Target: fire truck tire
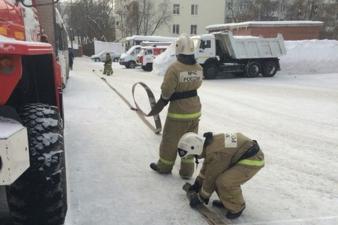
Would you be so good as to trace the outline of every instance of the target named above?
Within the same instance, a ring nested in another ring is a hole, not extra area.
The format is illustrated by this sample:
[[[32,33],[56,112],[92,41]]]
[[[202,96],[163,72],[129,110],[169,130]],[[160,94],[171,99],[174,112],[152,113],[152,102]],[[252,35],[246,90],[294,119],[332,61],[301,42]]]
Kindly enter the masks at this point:
[[[27,105],[23,108],[20,114],[23,124],[27,127],[29,144],[30,160],[30,168],[13,184],[7,188],[7,193],[8,205],[15,225],[63,225],[67,209],[67,197],[65,159],[62,121],[56,107],[43,104],[36,103]]]

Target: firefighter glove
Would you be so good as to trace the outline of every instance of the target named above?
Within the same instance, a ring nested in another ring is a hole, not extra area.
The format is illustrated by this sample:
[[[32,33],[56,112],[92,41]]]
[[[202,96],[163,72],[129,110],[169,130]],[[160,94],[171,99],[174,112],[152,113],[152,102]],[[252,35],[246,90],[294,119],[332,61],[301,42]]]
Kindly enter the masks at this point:
[[[169,100],[166,100],[162,98],[162,95],[161,98],[160,98],[152,109],[151,112],[146,116],[153,116],[159,114],[167,104],[168,104]]]
[[[195,180],[194,184],[190,186],[189,191],[190,192],[194,192],[198,193],[200,190],[202,186],[202,182],[201,178],[197,177]]]

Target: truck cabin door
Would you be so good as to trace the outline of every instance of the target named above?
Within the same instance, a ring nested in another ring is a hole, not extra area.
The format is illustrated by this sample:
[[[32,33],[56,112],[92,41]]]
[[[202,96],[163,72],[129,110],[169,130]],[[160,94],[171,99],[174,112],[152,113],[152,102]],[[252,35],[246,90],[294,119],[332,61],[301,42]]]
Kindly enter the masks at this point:
[[[213,57],[215,55],[214,50],[215,52],[214,48],[215,50],[214,46],[211,45],[215,44],[209,39],[201,39],[199,53],[204,56],[210,58],[208,57]]]

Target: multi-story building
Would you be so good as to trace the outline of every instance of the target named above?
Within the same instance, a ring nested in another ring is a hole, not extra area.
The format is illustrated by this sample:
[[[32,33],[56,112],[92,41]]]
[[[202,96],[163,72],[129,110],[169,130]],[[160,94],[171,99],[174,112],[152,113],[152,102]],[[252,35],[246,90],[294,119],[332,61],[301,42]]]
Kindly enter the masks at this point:
[[[170,36],[174,37],[184,33],[191,35],[206,33],[205,27],[208,25],[218,23],[223,23],[224,21],[225,0],[214,0],[210,1],[202,0],[165,0],[165,6],[168,13],[166,22],[162,24],[153,32],[147,34],[147,35]],[[152,3],[153,7],[152,8],[153,12],[151,13],[153,18],[158,18],[163,11],[159,7],[163,6],[163,0],[114,0],[114,11],[116,14],[116,23],[117,32],[116,30],[117,39],[120,39],[124,37],[137,34],[144,35],[145,33],[133,31],[125,32],[122,26],[124,22],[128,20],[128,17],[132,17],[133,14],[128,14],[128,10],[132,10],[132,6],[128,8],[128,3],[130,6],[133,2],[137,2],[141,5],[148,1]],[[141,6],[139,10],[143,10]]]
[[[217,23],[224,23],[224,18],[225,0],[214,0],[210,1],[202,0],[168,0],[170,3],[169,8],[171,6],[172,16],[168,24],[161,26],[155,33],[156,35],[173,36],[177,36],[182,33],[185,33],[191,35],[206,33],[206,26]]]

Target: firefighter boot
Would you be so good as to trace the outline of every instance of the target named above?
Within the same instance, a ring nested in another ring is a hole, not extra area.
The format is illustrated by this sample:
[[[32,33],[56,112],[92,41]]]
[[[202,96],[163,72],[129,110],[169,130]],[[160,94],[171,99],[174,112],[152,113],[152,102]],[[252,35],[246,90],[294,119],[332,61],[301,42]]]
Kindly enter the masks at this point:
[[[164,167],[166,166],[161,166],[161,163],[151,163],[150,166],[150,168],[159,173],[160,174],[170,174],[172,169],[173,168]]]
[[[227,212],[226,217],[226,218],[231,219],[235,219],[239,217],[239,215],[240,217],[245,208],[245,205],[239,212],[233,213],[229,211]]]
[[[220,200],[215,200],[213,201],[212,202],[212,206],[219,208],[223,208],[224,209],[225,208],[223,204]]]

